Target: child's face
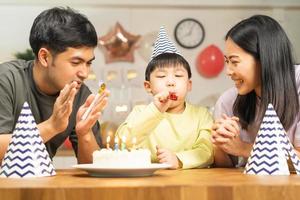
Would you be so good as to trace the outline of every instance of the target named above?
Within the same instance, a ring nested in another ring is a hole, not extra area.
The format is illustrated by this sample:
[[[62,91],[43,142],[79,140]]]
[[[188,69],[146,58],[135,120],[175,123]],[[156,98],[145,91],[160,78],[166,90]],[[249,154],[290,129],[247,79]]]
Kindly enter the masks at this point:
[[[254,90],[258,96],[260,96],[261,90],[261,83],[260,79],[261,75],[260,66],[253,56],[245,51],[236,44],[229,38],[226,41],[225,56],[225,60],[227,64],[227,75],[231,77],[234,82],[239,94],[244,95]]]
[[[173,106],[175,106],[183,102],[184,103],[187,93],[191,90],[192,84],[191,80],[188,77],[188,72],[183,66],[179,65],[177,66],[168,66],[161,68],[156,68],[150,75],[150,81],[145,81],[145,88],[146,90],[154,95],[165,91],[173,93],[177,96],[177,100],[173,102]]]

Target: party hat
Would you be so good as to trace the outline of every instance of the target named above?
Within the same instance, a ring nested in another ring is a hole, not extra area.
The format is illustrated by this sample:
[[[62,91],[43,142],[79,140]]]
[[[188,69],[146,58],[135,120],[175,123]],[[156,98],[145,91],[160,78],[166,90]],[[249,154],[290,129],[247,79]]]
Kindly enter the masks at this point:
[[[153,52],[151,58],[151,60],[155,57],[163,53],[175,53],[180,55],[179,51],[177,49],[174,44],[169,38],[164,28],[165,27],[160,27],[160,31],[159,32],[158,37],[155,43]]]
[[[25,178],[29,177],[33,177],[52,176],[56,174],[48,153],[41,137],[35,121],[33,117],[29,106],[27,102],[25,102],[22,109],[15,128],[12,135],[8,148],[2,161],[0,172],[0,177]]]
[[[289,175],[290,173],[289,168],[287,162],[290,158],[295,169],[297,174],[300,174],[300,161],[279,119],[276,112],[271,104],[269,104],[262,122],[258,133],[252,150],[251,155],[248,160],[244,173],[248,174],[267,175]]]

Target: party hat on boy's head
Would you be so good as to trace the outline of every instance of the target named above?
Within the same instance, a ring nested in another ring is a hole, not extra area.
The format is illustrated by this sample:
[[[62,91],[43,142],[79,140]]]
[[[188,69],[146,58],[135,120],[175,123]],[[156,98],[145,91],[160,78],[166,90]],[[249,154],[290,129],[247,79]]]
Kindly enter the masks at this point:
[[[289,175],[290,173],[287,162],[290,158],[297,174],[300,174],[300,161],[296,154],[295,150],[290,142],[288,137],[272,105],[269,104],[262,122],[258,133],[252,150],[245,169],[244,173],[250,174],[265,175]]]
[[[25,102],[22,109],[15,128],[12,135],[8,148],[2,161],[2,165],[0,171],[0,177],[24,178],[33,177],[52,176],[56,174],[50,159],[49,155],[43,142],[38,129],[27,102]]]
[[[167,35],[166,31],[165,31],[164,27],[160,27],[160,31],[159,32],[158,37],[155,43],[153,52],[151,58],[151,60],[155,57],[163,53],[175,53],[180,55],[179,51],[177,49],[174,44],[169,38]]]

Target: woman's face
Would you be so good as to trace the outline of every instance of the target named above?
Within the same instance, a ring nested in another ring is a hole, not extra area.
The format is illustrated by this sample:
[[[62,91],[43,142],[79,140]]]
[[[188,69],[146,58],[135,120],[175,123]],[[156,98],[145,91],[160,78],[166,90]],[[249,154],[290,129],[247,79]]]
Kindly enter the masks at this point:
[[[227,68],[227,75],[233,80],[238,91],[238,95],[245,95],[249,93],[254,90],[258,96],[261,96],[261,70],[260,65],[253,56],[245,51],[241,48],[229,38],[225,41],[225,55],[224,55]]]

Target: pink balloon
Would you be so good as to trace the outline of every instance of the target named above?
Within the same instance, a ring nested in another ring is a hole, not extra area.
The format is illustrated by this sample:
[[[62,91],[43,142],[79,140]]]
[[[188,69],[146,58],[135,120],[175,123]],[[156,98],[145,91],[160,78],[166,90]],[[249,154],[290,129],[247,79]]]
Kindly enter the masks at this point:
[[[216,46],[215,45],[211,45],[207,47],[197,56],[196,63],[196,67],[199,74],[207,78],[210,78],[215,77],[223,70],[224,66],[224,56],[220,49]]]

